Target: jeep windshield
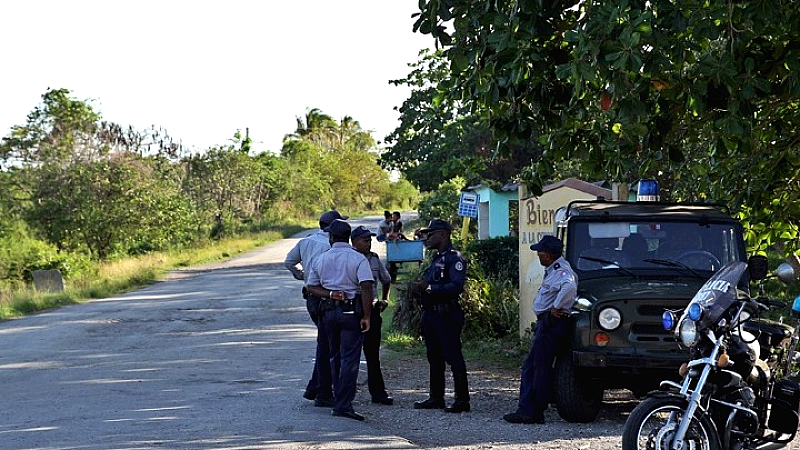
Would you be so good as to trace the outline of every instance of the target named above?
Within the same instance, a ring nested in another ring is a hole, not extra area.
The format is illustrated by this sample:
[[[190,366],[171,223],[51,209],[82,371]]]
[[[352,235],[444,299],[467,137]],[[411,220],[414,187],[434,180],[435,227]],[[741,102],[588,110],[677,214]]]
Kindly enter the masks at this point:
[[[662,271],[674,271],[707,278],[714,272],[731,261],[745,261],[745,251],[740,229],[736,223],[694,223],[683,221],[670,221],[668,217],[648,220],[641,220],[594,222],[576,221],[570,225],[569,245],[566,251],[566,257],[577,271],[590,275],[596,271],[611,271],[617,274],[623,271],[632,273],[638,269],[658,269]]]

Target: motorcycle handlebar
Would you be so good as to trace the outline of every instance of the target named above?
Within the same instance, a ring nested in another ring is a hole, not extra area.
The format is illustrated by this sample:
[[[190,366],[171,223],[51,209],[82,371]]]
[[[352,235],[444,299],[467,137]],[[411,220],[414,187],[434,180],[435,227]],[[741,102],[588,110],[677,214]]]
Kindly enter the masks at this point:
[[[760,305],[764,305],[765,309],[783,308],[787,307],[787,303],[781,301],[771,300],[766,297],[759,297],[754,300]]]

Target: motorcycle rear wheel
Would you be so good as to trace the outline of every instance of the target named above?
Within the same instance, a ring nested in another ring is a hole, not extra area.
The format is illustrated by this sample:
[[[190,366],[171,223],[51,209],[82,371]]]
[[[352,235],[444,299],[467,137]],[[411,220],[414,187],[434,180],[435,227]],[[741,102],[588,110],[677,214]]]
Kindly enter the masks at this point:
[[[670,397],[649,397],[643,401],[632,411],[623,428],[622,437],[622,450],[669,450],[673,442],[675,432],[686,409],[688,403],[680,398]],[[696,416],[692,421],[684,439],[684,449],[691,450],[720,450],[720,445],[714,427],[706,416]]]

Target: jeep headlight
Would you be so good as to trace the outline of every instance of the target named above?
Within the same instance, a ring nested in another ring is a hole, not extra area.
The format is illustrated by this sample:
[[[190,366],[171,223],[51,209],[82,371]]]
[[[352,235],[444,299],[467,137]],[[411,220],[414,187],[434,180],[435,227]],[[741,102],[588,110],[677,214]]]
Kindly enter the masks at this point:
[[[696,322],[692,320],[687,318],[680,322],[679,329],[679,334],[682,344],[687,347],[692,347],[698,343],[700,336],[698,332]]]
[[[612,331],[618,328],[621,324],[622,320],[621,314],[616,308],[608,307],[601,310],[598,315],[598,319],[600,327],[608,331]]]

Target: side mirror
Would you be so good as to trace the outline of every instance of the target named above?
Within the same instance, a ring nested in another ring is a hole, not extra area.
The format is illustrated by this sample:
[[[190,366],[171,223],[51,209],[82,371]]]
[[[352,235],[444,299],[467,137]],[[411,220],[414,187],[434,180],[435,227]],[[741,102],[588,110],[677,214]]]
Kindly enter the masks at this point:
[[[776,270],[776,275],[779,280],[785,284],[790,284],[796,280],[796,275],[792,266],[787,263],[781,263]]]
[[[583,297],[579,297],[576,302],[574,307],[578,310],[585,311],[589,311],[591,310],[592,302],[587,299]]]
[[[760,255],[752,255],[748,260],[748,268],[749,278],[755,281],[762,280],[766,278],[768,274],[768,261],[766,256]]]

